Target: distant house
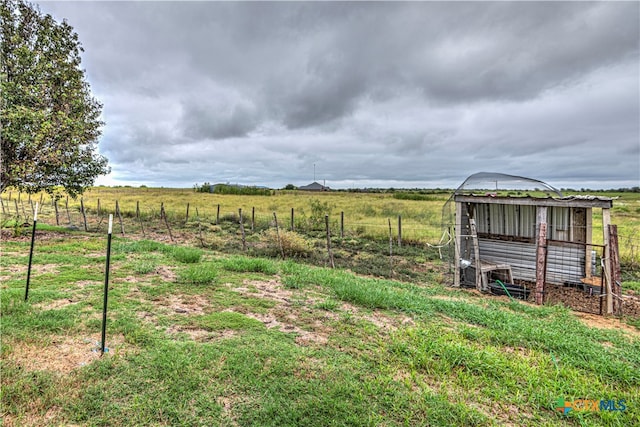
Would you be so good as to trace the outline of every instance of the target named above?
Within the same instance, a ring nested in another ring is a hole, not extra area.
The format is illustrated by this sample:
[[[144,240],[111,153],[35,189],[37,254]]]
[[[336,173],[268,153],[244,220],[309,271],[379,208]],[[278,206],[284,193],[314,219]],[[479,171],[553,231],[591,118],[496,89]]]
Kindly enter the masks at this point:
[[[297,189],[307,191],[329,191],[330,189],[329,187],[318,183],[319,182],[314,182],[310,184],[305,186],[301,186]]]

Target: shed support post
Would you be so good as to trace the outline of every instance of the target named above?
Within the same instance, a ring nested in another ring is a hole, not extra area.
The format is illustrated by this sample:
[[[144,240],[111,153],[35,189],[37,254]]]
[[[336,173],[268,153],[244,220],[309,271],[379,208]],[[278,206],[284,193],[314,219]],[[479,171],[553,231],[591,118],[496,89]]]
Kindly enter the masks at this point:
[[[470,230],[472,238],[474,252],[475,270],[475,276],[476,288],[479,292],[483,290],[482,280],[481,263],[480,259],[478,238],[477,233],[475,219],[473,218],[469,218],[470,226]]]
[[[537,305],[542,305],[544,301],[544,291],[546,272],[547,246],[547,206],[537,206],[537,215],[536,226],[538,232],[537,239],[536,262],[536,280],[535,301]]]
[[[462,223],[462,204],[456,201],[456,209],[454,221],[454,231],[455,235],[454,254],[455,259],[454,262],[454,287],[460,287],[460,273],[461,275],[460,260],[461,255],[460,251],[461,245]]]
[[[612,283],[613,305],[613,315],[622,316],[622,307],[621,272],[619,252],[617,226],[615,225],[609,225],[610,245],[610,259],[612,271],[611,270]]]
[[[592,277],[592,271],[591,269],[593,260],[592,255],[593,246],[591,246],[592,240],[592,208],[586,208],[585,221],[585,228],[586,226],[585,235],[585,277],[588,278]]]
[[[604,240],[604,251],[603,255],[604,263],[604,269],[606,300],[606,314],[609,315],[613,314],[612,278],[611,261],[610,255],[611,251],[610,231],[609,227],[610,223],[610,209],[606,208],[602,208],[602,216]]]

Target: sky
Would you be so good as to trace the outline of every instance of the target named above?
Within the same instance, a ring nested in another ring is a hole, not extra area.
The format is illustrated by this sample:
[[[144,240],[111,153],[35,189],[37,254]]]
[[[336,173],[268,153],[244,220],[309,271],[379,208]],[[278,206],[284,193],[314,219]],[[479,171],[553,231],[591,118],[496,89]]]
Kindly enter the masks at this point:
[[[84,49],[82,65],[94,96],[103,104],[104,129],[98,147],[108,159],[112,172],[96,184],[189,187],[206,182],[283,187],[288,184],[305,185],[315,180],[333,188],[455,188],[476,171],[498,172],[540,179],[558,188],[612,188],[640,186],[640,2],[97,2],[38,2],[41,11],[73,26]]]

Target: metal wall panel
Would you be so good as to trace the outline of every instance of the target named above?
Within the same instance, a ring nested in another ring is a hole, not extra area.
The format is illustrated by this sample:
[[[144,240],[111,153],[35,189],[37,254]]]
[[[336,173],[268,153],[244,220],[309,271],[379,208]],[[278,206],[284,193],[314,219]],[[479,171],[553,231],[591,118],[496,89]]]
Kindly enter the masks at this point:
[[[481,261],[493,263],[505,263],[511,266],[514,279],[525,280],[535,282],[536,278],[536,243],[495,240],[480,237],[479,242]],[[572,245],[568,246],[554,243],[548,244],[546,283],[563,284],[567,282],[579,282],[584,275],[585,267],[585,253],[584,248]]]

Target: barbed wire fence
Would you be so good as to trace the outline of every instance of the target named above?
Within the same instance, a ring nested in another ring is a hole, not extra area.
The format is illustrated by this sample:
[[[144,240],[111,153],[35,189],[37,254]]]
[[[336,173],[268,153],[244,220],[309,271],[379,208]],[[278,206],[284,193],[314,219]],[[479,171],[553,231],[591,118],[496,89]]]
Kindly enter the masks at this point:
[[[67,197],[55,199],[41,196],[35,198],[9,194],[0,199],[3,216],[2,229],[15,235],[27,234],[37,201],[39,225],[61,227],[71,230],[98,233],[106,233],[109,214],[114,218],[114,234],[135,239],[148,239],[174,244],[190,245],[232,253],[248,253],[262,256],[312,258],[328,266],[349,267],[353,252],[368,250],[377,253],[380,266],[376,272],[393,277],[394,268],[403,263],[403,257],[421,250],[424,261],[441,259],[451,243],[450,237],[443,240],[441,223],[420,223],[403,221],[403,215],[383,217],[379,219],[353,220],[343,211],[329,213],[281,207],[276,211],[259,210],[255,208],[245,209],[218,204],[199,206],[187,203],[183,209],[166,209],[163,202],[158,206],[138,202],[123,207],[117,200],[97,200],[90,204],[81,199],[72,206]]]
[[[452,230],[435,221],[419,223],[403,221],[403,215],[382,217],[378,220],[365,220],[351,219],[343,212],[299,212],[292,208],[278,207],[277,211],[258,210],[254,207],[248,209],[212,204],[207,206],[186,204],[182,210],[166,210],[163,203],[157,206],[137,202],[123,208],[117,200],[98,200],[90,206],[81,199],[72,206],[68,197],[48,198],[41,194],[35,197],[18,193],[9,193],[0,198],[2,213],[2,228],[16,235],[27,232],[37,202],[39,223],[54,226],[94,233],[106,232],[109,213],[114,215],[114,233],[136,239],[150,239],[176,244],[185,244],[234,253],[249,253],[278,257],[307,257],[326,258],[328,266],[335,254],[340,267],[341,250],[364,248],[361,240],[377,243],[380,256],[387,255],[391,261],[389,265],[392,270],[409,248],[423,251],[425,260],[444,260],[443,274],[453,276],[451,260],[454,252]],[[619,234],[620,257],[623,267],[623,279],[635,280],[640,266],[640,236],[637,231]],[[327,253],[327,247],[322,242],[328,234],[335,246],[334,254]],[[586,312],[600,311],[590,305]],[[382,254],[382,246],[389,248],[387,254]],[[625,276],[625,271],[631,271],[634,277]],[[564,268],[562,259],[558,259],[560,269]],[[591,250],[600,251],[598,244]],[[591,298],[595,289],[589,289]]]

